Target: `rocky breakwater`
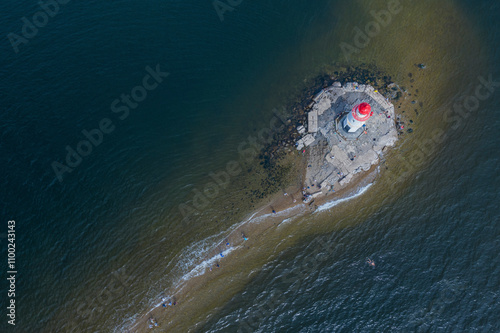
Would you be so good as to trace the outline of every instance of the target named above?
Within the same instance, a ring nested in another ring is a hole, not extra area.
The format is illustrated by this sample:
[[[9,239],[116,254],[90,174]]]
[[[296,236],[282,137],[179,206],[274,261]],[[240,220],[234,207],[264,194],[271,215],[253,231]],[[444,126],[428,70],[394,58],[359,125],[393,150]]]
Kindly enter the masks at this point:
[[[331,86],[323,90],[314,97],[314,104],[308,114],[307,126],[301,126],[297,129],[302,136],[296,143],[297,149],[307,154],[307,164],[303,186],[304,201],[307,202],[318,196],[324,195],[346,187],[353,179],[356,174],[369,171],[373,166],[378,164],[387,147],[393,147],[398,138],[395,121],[394,106],[376,90],[371,86],[350,82],[342,86],[338,81]],[[345,131],[340,122],[357,105],[364,102],[370,104],[373,114],[359,130],[354,133],[349,133]]]

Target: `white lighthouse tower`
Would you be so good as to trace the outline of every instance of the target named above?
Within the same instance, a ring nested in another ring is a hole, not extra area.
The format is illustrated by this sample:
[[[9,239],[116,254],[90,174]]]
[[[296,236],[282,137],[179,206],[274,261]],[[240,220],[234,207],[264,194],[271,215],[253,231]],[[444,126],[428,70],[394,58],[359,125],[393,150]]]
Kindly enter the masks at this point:
[[[352,111],[349,113],[342,119],[341,124],[344,130],[349,133],[354,133],[365,124],[364,123],[374,114],[371,110],[371,106],[367,103],[363,102],[363,103],[357,105],[353,107]]]

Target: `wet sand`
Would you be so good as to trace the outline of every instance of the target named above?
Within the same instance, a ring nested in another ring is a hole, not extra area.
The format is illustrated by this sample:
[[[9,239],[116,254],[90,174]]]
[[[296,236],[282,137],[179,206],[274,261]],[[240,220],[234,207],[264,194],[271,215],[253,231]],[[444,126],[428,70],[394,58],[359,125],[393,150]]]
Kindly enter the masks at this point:
[[[284,193],[278,193],[271,197],[271,203],[266,203],[254,212],[227,235],[226,239],[211,250],[209,254],[202,262],[195,272],[197,276],[185,280],[174,289],[165,291],[165,296],[161,303],[166,304],[166,308],[161,304],[139,319],[130,330],[134,332],[149,332],[150,319],[154,318],[158,324],[158,329],[165,330],[175,330],[183,326],[184,313],[191,312],[200,305],[197,300],[197,294],[208,288],[212,288],[212,281],[223,279],[231,279],[247,278],[244,272],[235,273],[230,267],[234,264],[246,260],[249,250],[258,247],[262,238],[268,233],[272,233],[280,228],[286,223],[291,223],[298,218],[316,213],[319,206],[339,201],[341,205],[349,202],[340,202],[354,196],[363,187],[373,183],[378,175],[379,165],[373,165],[369,171],[354,175],[352,181],[336,191],[322,195],[307,203],[302,202],[302,187],[296,186],[288,187]],[[227,290],[211,290],[215,300],[221,300],[215,295],[224,294]],[[305,157],[298,157],[302,160],[303,172],[305,175]],[[208,307],[215,306],[216,302],[203,305]],[[328,209],[328,214],[334,209]]]

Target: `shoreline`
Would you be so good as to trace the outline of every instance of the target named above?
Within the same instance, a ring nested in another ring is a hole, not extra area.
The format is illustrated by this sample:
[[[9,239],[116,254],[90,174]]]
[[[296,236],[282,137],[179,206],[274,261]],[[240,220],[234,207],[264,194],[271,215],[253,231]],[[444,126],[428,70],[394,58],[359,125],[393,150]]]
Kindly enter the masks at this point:
[[[336,206],[361,197],[377,182],[379,174],[387,156],[384,156],[367,171],[355,174],[348,184],[332,193],[318,197],[306,205],[298,200],[293,204],[292,198],[298,198],[305,182],[306,168],[302,168],[300,179],[301,186],[289,187],[285,189],[289,196],[284,196],[282,192],[273,194],[261,201],[271,200],[260,205],[239,222],[234,224],[229,228],[230,232],[225,238],[229,240],[234,250],[230,256],[224,256],[221,268],[209,270],[208,266],[199,274],[166,291],[166,302],[170,297],[178,303],[174,306],[167,306],[165,310],[158,301],[156,307],[152,308],[145,314],[133,320],[134,324],[128,328],[132,332],[148,332],[157,331],[154,326],[152,330],[148,326],[149,318],[154,317],[162,331],[183,327],[191,318],[184,313],[200,311],[211,314],[219,309],[217,302],[222,302],[229,299],[207,300],[201,301],[198,295],[209,290],[212,295],[221,295],[232,290],[222,289],[213,282],[218,280],[222,283],[242,279],[249,279],[261,268],[256,268],[246,275],[241,272],[236,272],[231,268],[248,257],[245,250],[258,247],[260,238],[288,224],[298,218],[315,213],[326,213]],[[198,264],[187,273],[197,270],[200,264],[217,262],[217,256],[220,252],[220,247],[224,248],[224,238],[212,247],[212,255],[200,259]],[[412,117],[405,113],[404,108],[396,113],[394,118],[398,127],[398,136],[413,132],[400,130],[399,124],[405,124]],[[284,150],[288,149],[287,155],[301,155],[301,162],[307,161],[307,156],[300,154],[284,145],[272,148],[266,147],[262,152],[271,155],[272,149],[276,149],[277,157]],[[398,109],[403,105],[410,105],[411,98],[405,95],[397,96]],[[199,325],[203,325],[203,321],[198,321],[190,326],[190,331],[196,331]],[[241,237],[241,230],[246,227],[245,234],[249,239],[244,244]],[[291,215],[289,209],[300,206],[299,211]],[[403,142],[399,142],[390,151],[395,152]],[[333,205],[321,210],[317,208],[327,204]],[[272,216],[273,207],[278,214]],[[416,125],[410,120],[411,126]],[[276,248],[282,243],[278,242]]]
[[[295,181],[289,182],[288,186],[263,199],[261,204],[244,218],[219,234],[218,239],[204,256],[198,260],[194,267],[177,279],[173,287],[162,292],[161,299],[153,303],[152,308],[146,313],[132,320],[134,324],[127,329],[134,332],[149,332],[157,326],[162,329],[175,327],[182,324],[182,314],[190,304],[194,309],[195,293],[219,278],[224,278],[234,258],[244,256],[244,252],[257,244],[260,238],[264,238],[271,230],[280,228],[298,218],[317,213],[325,213],[340,204],[345,203],[360,196],[370,188],[379,174],[379,168],[383,160],[381,151],[376,154],[376,158],[362,168],[357,165],[358,161],[344,164],[350,167],[349,171],[344,170],[349,177],[344,183],[340,178],[331,183],[331,189],[327,191],[318,185],[324,181],[311,183],[310,163],[320,165],[323,161],[323,155],[317,153],[327,145],[319,132],[312,134],[322,137],[301,152],[292,147],[291,142],[300,143],[300,128],[308,125],[306,118],[310,118],[306,112],[318,114],[318,107],[324,102],[319,96],[330,98],[323,80],[323,88],[301,101],[302,113],[291,116],[285,129],[279,133],[271,145],[262,149],[261,158],[268,167],[277,168],[283,167],[288,161],[282,161],[292,157],[294,167],[300,170]],[[383,85],[375,84],[376,88],[363,82],[358,87],[358,83],[351,83],[350,76],[346,74],[341,81],[333,76],[328,76],[332,89],[346,91],[346,95],[358,95],[365,91],[376,98],[373,103],[380,102],[391,107],[390,112],[384,107],[378,110],[374,121],[380,123],[378,116],[386,113],[392,116],[389,122],[396,129],[394,107],[378,90],[384,91],[390,97],[391,77],[383,75],[383,79],[374,79],[375,74],[366,76],[368,80],[381,81]],[[328,114],[324,108],[319,114]],[[332,102],[330,110],[335,108]],[[279,135],[285,133],[285,139]],[[370,133],[375,136],[381,133]]]
[[[362,217],[377,209],[379,203],[386,204],[403,192],[417,171],[425,167],[435,154],[428,152],[418,162],[413,162],[419,149],[417,141],[431,136],[431,129],[449,128],[440,115],[461,84],[467,85],[466,73],[475,68],[462,58],[453,57],[453,51],[471,36],[471,27],[454,5],[445,3],[433,6],[429,16],[407,14],[418,14],[429,5],[408,3],[405,7],[405,21],[400,25],[396,21],[355,58],[352,63],[372,62],[389,71],[404,92],[404,86],[412,93],[400,111],[408,126],[415,129],[414,137],[407,136],[380,163],[380,178],[362,196],[343,205],[338,204],[330,210],[314,213],[318,218],[284,218],[276,225],[282,240],[278,239],[278,232],[271,230],[258,235],[265,235],[268,252],[279,246],[280,250],[304,242],[320,232],[326,233],[337,228],[337,221],[342,220],[344,225],[354,225],[363,221]],[[227,195],[237,192],[238,196],[225,205],[226,196],[221,196],[199,220],[174,234],[168,227],[179,224],[177,211],[168,212],[172,189],[167,191],[166,205],[159,199],[165,191],[163,182],[155,197],[148,195],[141,202],[142,210],[132,210],[126,220],[131,223],[147,210],[152,212],[145,216],[158,218],[150,228],[142,228],[139,237],[131,238],[120,255],[112,256],[112,265],[95,272],[96,279],[83,279],[82,287],[71,290],[64,300],[65,308],[77,308],[84,303],[86,311],[93,303],[84,297],[99,298],[111,271],[116,267],[122,267],[129,271],[137,272],[137,279],[123,295],[114,295],[117,305],[105,307],[103,312],[92,311],[91,316],[79,310],[76,317],[60,310],[50,316],[46,329],[55,328],[69,321],[76,321],[82,330],[111,330],[115,327],[125,327],[132,324],[158,302],[162,291],[174,290],[179,280],[184,284],[182,276],[195,276],[200,270],[188,275],[194,267],[212,258],[206,251],[212,243],[217,247],[217,241],[223,241],[224,233],[240,223],[254,221],[252,228],[258,229],[261,220],[254,220],[254,214],[264,201],[259,199],[258,179],[247,192],[257,192],[246,195],[246,181],[239,180]],[[278,56],[276,62],[284,62],[286,71],[276,71],[268,75],[256,74],[263,89],[255,88],[252,94],[242,95],[233,106],[250,104],[256,109],[263,105],[268,109],[281,104],[279,96],[288,97],[290,91],[306,91],[297,82],[307,83],[311,98],[321,87],[320,79],[308,75],[325,69],[330,73],[339,69],[338,61],[342,58],[336,47],[339,41],[349,42],[351,27],[364,23],[362,14],[351,17],[347,11],[352,6],[345,4],[344,8],[335,8],[334,15],[341,13],[339,23],[327,34],[316,33],[313,42],[301,43],[301,50],[307,48],[307,55],[324,56],[314,63],[305,58],[290,59],[295,55],[287,51],[285,60]],[[186,302],[198,307],[205,301],[203,311],[187,309],[193,316],[176,328],[180,331],[196,331],[195,327],[203,327],[203,321],[219,318],[218,312],[225,307],[223,294],[237,295],[247,281],[235,274],[226,291],[221,292],[220,299],[214,306],[203,295],[184,288],[181,292],[197,298],[198,302],[179,298],[179,307]],[[225,257],[222,276],[218,284],[203,278],[214,294],[218,285],[224,283],[235,256],[239,261],[244,249],[238,248]],[[250,264],[255,271],[270,261],[252,248],[255,259]],[[356,202],[370,202],[359,215],[345,214],[354,213]],[[465,37],[455,38],[447,29],[450,25],[462,31]],[[178,322],[181,311],[171,312],[164,322]],[[429,69],[423,72],[415,66],[424,61]],[[249,200],[241,200],[245,195],[256,201],[253,208]],[[400,182],[391,187],[389,182],[400,177]],[[246,270],[247,262],[242,262],[238,268]],[[411,20],[420,23],[413,30]],[[294,90],[284,83],[293,82]],[[340,197],[342,192],[338,189],[334,194]],[[326,200],[335,201],[333,194]],[[320,199],[314,202],[321,208]],[[257,243],[255,236],[248,240]],[[162,323],[160,331],[167,330]],[[287,77],[288,72],[298,73]],[[412,165],[408,171],[408,159]],[[273,96],[265,95],[270,90]],[[418,103],[409,104],[412,99]],[[202,271],[204,277],[210,275]],[[284,198],[282,193],[276,197]]]
[[[379,165],[374,165],[370,170],[355,175],[349,184],[338,191],[321,196],[308,203],[297,200],[293,202],[294,195],[300,196],[301,189],[295,187],[295,192],[290,191],[290,195],[275,194],[272,201],[263,205],[258,209],[252,212],[241,222],[235,224],[230,232],[223,240],[212,247],[210,254],[204,258],[178,281],[175,287],[166,291],[163,299],[158,301],[147,313],[136,319],[134,324],[127,329],[131,332],[148,332],[155,331],[155,328],[166,329],[171,329],[179,324],[177,319],[184,310],[197,300],[195,296],[197,291],[208,285],[211,281],[226,275],[225,269],[238,257],[244,255],[244,251],[249,249],[257,244],[260,237],[274,229],[279,229],[285,224],[292,222],[298,218],[320,213],[328,213],[334,207],[340,204],[345,203],[357,198],[366,192],[376,181]],[[151,317],[158,323],[158,327],[149,328]],[[243,240],[242,233],[243,233],[248,240]],[[231,246],[224,245],[227,240]],[[161,304],[167,304],[165,309]],[[286,190],[293,190],[291,187]],[[168,305],[169,301],[173,304]]]
[[[341,204],[343,211],[347,206],[342,204],[362,197],[377,181],[383,165],[387,170],[386,159],[406,141],[401,140],[372,166],[366,171],[353,174],[352,179],[344,186],[319,197],[306,204],[299,199],[306,180],[307,168],[303,167],[297,177],[301,185],[290,186],[261,199],[259,204],[241,220],[219,234],[225,234],[213,246],[209,254],[198,260],[198,264],[183,276],[189,275],[194,271],[198,272],[190,280],[176,279],[179,283],[164,292],[164,298],[167,303],[169,299],[175,300],[178,304],[163,308],[159,299],[146,314],[135,316],[127,322],[134,322],[128,329],[132,332],[148,332],[157,331],[155,326],[152,330],[148,327],[149,318],[153,317],[158,322],[160,330],[173,330],[187,327],[186,323],[191,323],[189,331],[194,331],[205,322],[201,317],[195,323],[188,313],[195,315],[201,313],[212,314],[220,309],[219,304],[231,298],[223,298],[213,299],[215,295],[229,295],[237,289],[221,289],[224,284],[228,285],[232,282],[249,280],[263,266],[257,265],[246,274],[233,268],[243,261],[252,260],[249,251],[255,256],[263,253],[258,250],[262,238],[272,238],[276,243],[274,253],[286,239],[278,239],[276,235],[297,219],[316,213],[327,214]],[[279,164],[281,157],[295,155],[302,164],[307,163],[308,156],[297,152],[291,144],[301,136],[296,132],[297,127],[305,124],[307,117],[306,111],[311,110],[313,106],[311,100],[330,83],[338,81],[343,83],[352,82],[348,74],[344,73],[345,77],[342,81],[335,75],[322,74],[316,81],[315,87],[303,92],[303,99],[292,106],[293,112],[285,129],[279,133],[272,144],[263,149],[259,160],[268,165]],[[412,127],[418,128],[411,119],[418,116],[417,107],[421,110],[422,104],[412,106],[411,100],[417,97],[418,89],[410,84],[411,94],[403,86],[404,82],[394,83],[390,76],[376,70],[376,74],[364,75],[367,81],[357,80],[360,84],[371,84],[394,104],[394,120],[396,124],[397,135],[406,137],[413,132]],[[217,257],[225,245],[225,239],[228,239],[233,249],[230,255]],[[208,265],[221,261],[221,267],[210,271]],[[414,108],[415,115],[408,114],[410,106]],[[241,231],[248,237],[248,241],[243,241]],[[424,76],[424,71],[418,71],[416,77]],[[398,88],[393,90],[391,84],[395,84]],[[284,197],[283,192],[291,194]],[[403,131],[402,125],[408,125]],[[274,208],[277,214],[271,214]],[[365,66],[361,71],[368,71]],[[318,85],[319,80],[324,83]]]

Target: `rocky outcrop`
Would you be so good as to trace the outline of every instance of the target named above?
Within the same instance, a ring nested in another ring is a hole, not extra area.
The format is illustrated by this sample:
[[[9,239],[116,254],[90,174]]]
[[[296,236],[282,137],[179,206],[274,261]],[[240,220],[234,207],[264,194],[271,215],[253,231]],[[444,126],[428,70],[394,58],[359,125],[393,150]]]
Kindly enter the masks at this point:
[[[373,165],[378,164],[385,149],[394,145],[398,138],[394,120],[394,106],[371,86],[354,83],[347,83],[343,87],[338,82],[329,87],[324,89],[313,98],[314,104],[308,114],[307,134],[305,129],[300,129],[305,135],[296,142],[297,149],[302,150],[307,147],[309,157],[304,190],[306,197],[312,198],[311,194],[325,193],[344,186],[350,182],[355,174],[368,171]],[[347,137],[339,129],[339,119],[356,105],[365,102],[370,104],[374,114],[359,132]]]

